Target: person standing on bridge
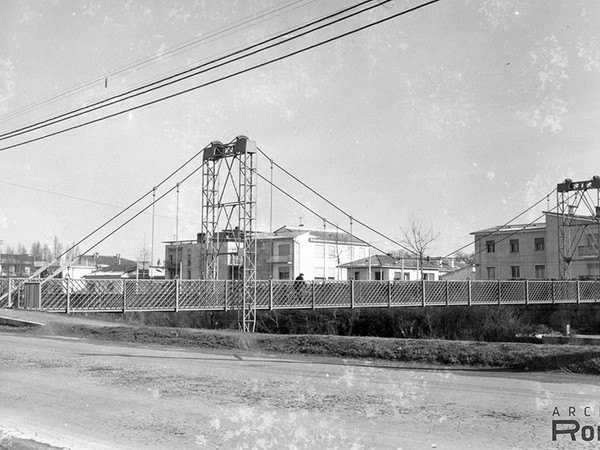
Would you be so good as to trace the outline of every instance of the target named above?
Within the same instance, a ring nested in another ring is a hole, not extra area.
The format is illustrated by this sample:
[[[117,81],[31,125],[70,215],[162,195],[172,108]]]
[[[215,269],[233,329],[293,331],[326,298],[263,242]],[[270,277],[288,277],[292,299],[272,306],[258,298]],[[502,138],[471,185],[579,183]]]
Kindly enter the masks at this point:
[[[303,273],[301,273],[295,278],[294,285],[294,289],[296,293],[296,297],[298,302],[302,302],[302,293],[304,286],[304,278]]]

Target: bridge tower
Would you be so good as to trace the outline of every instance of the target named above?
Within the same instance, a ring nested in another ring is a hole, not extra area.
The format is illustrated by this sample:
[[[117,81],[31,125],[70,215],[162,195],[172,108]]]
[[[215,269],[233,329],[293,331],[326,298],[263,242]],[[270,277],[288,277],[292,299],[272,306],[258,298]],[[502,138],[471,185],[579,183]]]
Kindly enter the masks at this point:
[[[563,280],[587,274],[573,273],[572,261],[589,261],[592,265],[599,264],[597,277],[600,273],[600,176],[594,176],[591,180],[574,182],[570,179],[566,179],[563,183],[557,185],[558,254],[559,279]]]
[[[240,327],[245,331],[250,332],[254,331],[256,318],[256,198],[256,143],[243,136],[239,136],[226,145],[215,140],[203,150],[202,191],[202,231],[199,237],[201,244],[201,272],[207,280],[228,279],[241,280],[241,305],[238,305]],[[219,273],[220,270],[228,273]]]

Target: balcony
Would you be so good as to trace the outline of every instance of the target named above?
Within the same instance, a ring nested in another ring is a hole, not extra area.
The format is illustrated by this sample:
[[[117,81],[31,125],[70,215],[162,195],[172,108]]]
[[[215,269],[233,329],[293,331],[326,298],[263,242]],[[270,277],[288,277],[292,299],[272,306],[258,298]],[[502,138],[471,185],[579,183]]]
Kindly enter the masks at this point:
[[[292,263],[292,256],[290,255],[280,255],[276,256],[271,256],[271,260],[267,262],[276,263]]]

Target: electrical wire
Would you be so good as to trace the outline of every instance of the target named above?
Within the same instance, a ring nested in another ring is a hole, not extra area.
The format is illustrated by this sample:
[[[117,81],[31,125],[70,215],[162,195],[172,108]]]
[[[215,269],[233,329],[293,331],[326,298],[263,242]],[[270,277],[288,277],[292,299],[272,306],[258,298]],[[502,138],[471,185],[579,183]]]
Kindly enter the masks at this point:
[[[0,134],[0,141],[12,138],[68,120],[139,96],[208,72],[248,57],[294,40],[357,15],[380,6],[384,3],[375,5],[319,27],[288,38],[252,52],[198,72],[197,71],[203,68],[256,48],[301,30],[307,28],[373,1],[374,0],[366,0],[358,4],[296,28],[279,34],[273,37],[210,61],[142,86],[74,110],[6,133]],[[385,0],[385,3],[393,0]]]
[[[32,110],[44,105],[53,103],[83,89],[105,81],[109,78],[113,78],[118,75],[137,72],[140,68],[146,68],[154,64],[153,61],[157,61],[161,62],[167,59],[196,47],[200,43],[207,43],[232,34],[238,27],[240,32],[246,28],[240,27],[253,22],[260,23],[266,20],[266,16],[273,15],[273,17],[283,14],[284,9],[290,8],[290,12],[300,7],[292,8],[289,7],[303,2],[303,0],[296,0],[279,6],[271,12],[266,12],[274,8],[267,8],[260,14],[246,17],[235,22],[230,26],[224,29],[211,31],[201,37],[188,40],[168,48],[152,56],[141,59],[129,65],[124,66],[102,76],[88,81],[72,87],[51,97],[38,101],[0,117],[0,124],[24,114]],[[317,0],[313,0],[307,4],[313,3]]]
[[[341,34],[309,46],[252,66],[199,85],[123,110],[76,125],[15,144],[0,148],[0,151],[4,151],[38,141],[70,131],[117,116],[179,96],[237,76],[275,63],[296,55],[300,54],[351,35],[401,16],[415,11],[440,1],[441,0],[432,0],[425,3],[369,24]]]
[[[121,205],[117,205],[106,203],[96,201],[84,198],[42,189],[10,182],[0,180],[0,183],[3,184],[16,187],[46,194],[48,194],[60,197],[84,202],[107,207],[120,210],[125,208]],[[172,219],[171,217],[163,215],[157,214],[156,213],[156,217],[167,219]],[[193,222],[182,220],[184,222],[191,223]],[[134,212],[138,211],[130,208]]]

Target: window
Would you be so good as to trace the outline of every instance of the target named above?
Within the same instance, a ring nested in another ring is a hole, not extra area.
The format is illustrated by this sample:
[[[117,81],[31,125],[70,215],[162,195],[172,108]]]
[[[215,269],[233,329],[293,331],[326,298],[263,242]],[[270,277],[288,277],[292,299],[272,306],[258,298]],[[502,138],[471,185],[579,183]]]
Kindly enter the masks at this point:
[[[545,266],[543,265],[536,265],[535,268],[535,277],[538,279],[544,279],[545,277]]]
[[[400,272],[396,271],[395,273],[394,271],[394,280],[402,280],[402,272]]]
[[[434,274],[432,273],[424,273],[423,276],[423,280],[432,281],[434,280]]]
[[[279,271],[279,279],[282,280],[288,280],[290,279],[290,275],[289,268],[280,268]]]
[[[513,253],[518,253],[519,251],[519,240],[517,239],[511,239],[510,242],[510,252]]]
[[[495,267],[487,267],[486,269],[487,275],[487,279],[496,279],[496,274]]]
[[[375,274],[375,280],[380,280],[384,279],[382,277],[382,272],[378,271],[376,271]]]
[[[487,254],[488,253],[495,253],[495,241],[493,240],[488,240],[490,241],[486,241]]]
[[[286,244],[279,244],[278,248],[278,252],[279,256],[289,256],[290,254],[290,244],[288,243]]]
[[[327,257],[330,259],[336,259],[336,246],[334,245],[328,245],[327,248]]]
[[[405,281],[410,281],[410,273],[405,272],[404,277]]]
[[[355,271],[354,274],[354,278],[355,280],[359,280],[360,276],[360,272],[359,271]]]
[[[510,267],[511,271],[511,278],[516,279],[520,278],[520,266],[512,266]]]
[[[543,251],[545,248],[545,242],[544,238],[534,238],[534,243],[535,251]]]

